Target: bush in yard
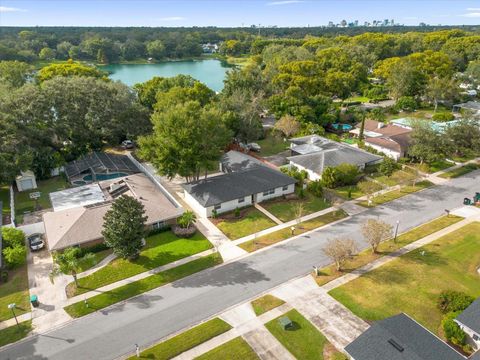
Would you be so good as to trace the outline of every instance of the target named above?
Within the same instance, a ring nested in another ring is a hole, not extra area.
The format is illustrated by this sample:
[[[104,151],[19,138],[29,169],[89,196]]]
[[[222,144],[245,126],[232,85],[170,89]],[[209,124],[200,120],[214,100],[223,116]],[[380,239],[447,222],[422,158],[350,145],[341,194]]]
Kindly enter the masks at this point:
[[[447,290],[442,292],[439,296],[437,305],[441,312],[445,314],[447,313],[461,311],[465,310],[475,299],[472,297],[462,292]]]
[[[436,113],[432,116],[432,120],[440,122],[445,122],[450,121],[455,119],[455,116],[450,112],[438,112],[440,113]]]
[[[218,213],[216,209],[213,209],[212,212],[212,218],[214,218],[214,219],[218,217]]]
[[[196,215],[192,212],[194,211],[186,211],[177,219],[177,223],[180,227],[189,229],[188,228],[196,221]]]
[[[454,320],[461,312],[460,310],[456,312],[450,312],[446,314],[442,320],[442,326],[446,339],[455,345],[462,346],[465,344],[466,339],[466,335],[456,322]]]
[[[7,268],[14,268],[16,267],[24,264],[26,260],[26,248],[23,244],[22,246],[7,247],[3,249],[3,255]]]
[[[318,197],[322,197],[323,193],[323,188],[321,180],[315,180],[317,181],[312,181],[308,183],[307,188],[309,192]]]
[[[418,105],[416,100],[413,97],[409,96],[403,96],[398,99],[396,104],[395,107],[399,110],[409,111],[413,111],[417,109]]]
[[[338,177],[339,182],[336,186],[348,185],[352,185],[356,184],[357,181],[360,174],[360,173],[357,166],[352,164],[344,163],[340,164],[336,168],[339,174],[339,179]]]
[[[95,257],[93,253],[88,253],[84,254],[80,248],[76,247],[72,247],[66,249],[62,252],[53,251],[52,255],[54,266],[53,264],[53,269],[50,274],[50,279],[53,283],[55,277],[62,274],[67,275],[71,275],[73,278],[76,286],[78,286],[77,272],[81,271],[81,267],[82,263],[89,263],[94,266],[95,262]]]
[[[334,188],[337,186],[339,179],[339,175],[340,177],[338,170],[334,167],[330,167],[328,166],[324,168],[321,179],[323,186],[330,189]]]
[[[385,156],[381,164],[379,165],[378,169],[381,174],[389,177],[390,176],[397,170],[399,169],[399,165],[397,164],[395,160],[387,156]]]
[[[237,218],[241,217],[240,216],[240,210],[237,206],[237,208],[235,208],[234,212],[234,216]]]
[[[113,250],[114,254],[125,259],[129,258],[133,259],[137,257],[143,244],[142,240],[145,235],[145,222],[148,218],[144,216],[145,212],[143,204],[136,199],[130,196],[123,195],[114,201],[110,210],[108,210],[104,217],[104,222],[102,234],[105,239],[105,243]]]
[[[25,233],[21,230],[15,228],[7,227],[2,227],[1,232],[2,230],[3,246],[4,248],[8,247],[23,246],[25,245]]]

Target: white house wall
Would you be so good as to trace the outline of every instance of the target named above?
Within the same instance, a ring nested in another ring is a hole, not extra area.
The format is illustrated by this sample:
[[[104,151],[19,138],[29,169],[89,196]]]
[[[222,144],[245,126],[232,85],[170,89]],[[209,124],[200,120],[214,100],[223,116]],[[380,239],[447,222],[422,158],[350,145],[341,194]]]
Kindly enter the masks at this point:
[[[317,174],[317,173],[298,164],[292,161],[290,161],[290,165],[294,166],[300,170],[302,170],[306,171],[308,175],[308,179],[314,181],[319,180],[321,179],[321,175]]]
[[[368,146],[369,146],[382,153],[386,155],[395,160],[398,160],[401,156],[402,155],[398,152],[382,147],[372,143],[366,142]]]
[[[478,334],[472,330],[468,327],[456,320],[454,320],[459,326],[467,335],[468,339],[467,341],[473,346],[475,350],[479,350],[480,348],[480,334]],[[477,340],[474,339],[474,335],[477,339]]]
[[[252,203],[252,197],[250,196],[246,196],[244,202],[239,203],[239,199],[235,199],[230,201],[225,202],[221,204],[221,208],[216,210],[218,215],[219,214],[235,210],[236,208],[240,208],[251,205]],[[211,206],[211,207],[206,208],[206,211],[207,217],[211,217],[214,207],[215,206]]]
[[[196,199],[191,196],[187,191],[184,191],[185,200],[196,213],[203,217],[207,217],[207,209],[203,207],[200,203],[198,203]]]
[[[274,193],[269,195],[263,195],[263,193],[259,193],[255,195],[255,200],[258,204],[259,203],[263,201],[271,199],[285,195],[293,193],[295,189],[295,184],[290,184],[292,185],[288,185],[286,190],[283,190],[283,187],[279,187],[275,189]]]

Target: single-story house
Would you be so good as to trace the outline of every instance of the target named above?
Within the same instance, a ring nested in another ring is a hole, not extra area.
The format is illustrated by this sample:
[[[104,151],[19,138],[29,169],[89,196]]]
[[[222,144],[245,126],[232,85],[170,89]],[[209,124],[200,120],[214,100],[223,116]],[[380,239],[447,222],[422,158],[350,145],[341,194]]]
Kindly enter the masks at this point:
[[[352,360],[466,360],[466,358],[435,335],[406,314],[402,313],[376,322],[367,330],[345,348],[345,352],[349,355]]]
[[[381,156],[375,155],[361,149],[341,143],[331,141],[325,138],[316,135],[306,136],[306,137],[291,139],[291,146],[292,156],[287,158],[290,164],[296,167],[300,170],[305,170],[308,174],[309,180],[320,180],[325,167],[335,167],[343,163],[354,164],[362,171],[367,165],[371,165],[379,163],[384,159]]]
[[[243,171],[252,169],[261,166],[269,166],[258,159],[254,157],[239,151],[231,150],[224,154],[221,158],[219,163],[219,167],[220,171],[226,173]]]
[[[33,172],[33,171],[28,170],[24,172],[22,170],[21,174],[16,177],[15,182],[16,180],[16,185],[19,192],[24,191],[32,190],[37,188],[36,178],[34,173]]]
[[[468,336],[471,344],[476,350],[480,350],[480,298],[477,298],[471,305],[460,314],[456,317],[455,321],[460,327]]]
[[[141,172],[127,155],[123,155],[100,152],[93,152],[65,165],[64,170],[69,181],[74,185],[83,185],[98,181],[108,180],[133,174]]]
[[[74,246],[87,247],[102,242],[103,217],[110,208],[113,201],[120,196],[124,195],[133,197],[140,201],[144,206],[147,218],[146,226],[151,229],[160,228],[175,223],[176,219],[183,213],[183,209],[166,191],[143,174],[141,173],[104,181],[97,183],[64,190],[50,194],[54,211],[45,213],[43,217],[46,239],[50,250],[60,250]]]
[[[463,103],[459,104],[455,104],[453,107],[453,112],[458,112],[461,110],[465,110],[471,112],[475,115],[480,115],[480,102],[476,101],[470,101]]]
[[[211,217],[214,209],[219,214],[274,198],[293,193],[295,189],[296,180],[278,171],[265,166],[258,166],[247,170],[236,172],[232,172],[222,175],[215,176],[202,180],[185,184],[183,185],[186,202],[198,213],[205,217]]]
[[[411,128],[397,125],[392,123],[388,124],[372,120],[366,120],[364,126],[364,140],[365,144],[386,155],[396,160],[406,155],[410,139]],[[356,128],[349,132],[355,136],[358,136],[360,131],[361,124],[357,124]]]

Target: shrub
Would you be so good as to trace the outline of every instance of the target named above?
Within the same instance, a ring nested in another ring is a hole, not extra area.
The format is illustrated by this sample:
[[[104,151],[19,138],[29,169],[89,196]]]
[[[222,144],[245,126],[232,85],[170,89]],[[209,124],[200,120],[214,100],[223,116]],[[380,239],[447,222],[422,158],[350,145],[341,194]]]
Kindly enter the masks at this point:
[[[4,271],[0,271],[0,283],[6,283],[8,281],[9,275],[7,271],[3,270]]]
[[[339,186],[346,185],[354,185],[357,181],[358,177],[360,173],[357,166],[353,164],[343,163],[339,165],[336,168],[339,173]]]
[[[81,255],[82,256],[88,253],[96,253],[107,250],[109,248],[106,244],[102,242],[88,247],[82,248],[80,249],[82,250]]]
[[[456,312],[450,312],[445,315],[442,321],[442,326],[445,336],[447,340],[456,345],[460,346],[465,345],[466,335],[463,331],[454,320],[458,315],[460,311]]]
[[[237,208],[235,208],[234,212],[234,216],[237,218],[241,217],[240,216],[240,210],[237,206]]]
[[[303,187],[301,187],[298,193],[298,197],[301,199],[304,199],[305,197],[305,195]]]
[[[218,213],[216,209],[213,209],[212,212],[212,218],[214,218],[214,219],[218,217]]]
[[[1,232],[2,230],[3,246],[4,248],[8,247],[23,246],[25,245],[25,236],[24,232],[18,229],[9,227],[2,227]]]
[[[22,246],[7,247],[3,249],[3,254],[6,265],[9,268],[13,268],[21,265],[25,263],[26,259],[26,248],[24,245],[20,245]]]
[[[475,299],[472,297],[462,292],[452,291],[453,290],[448,290],[442,292],[439,296],[437,305],[441,312],[445,314],[447,313],[461,311],[465,310]]]
[[[438,112],[440,113],[435,113],[432,117],[433,120],[436,121],[441,122],[445,122],[450,121],[455,119],[455,116],[450,112]]]
[[[396,104],[395,107],[399,110],[409,111],[413,111],[417,109],[418,105],[416,100],[413,97],[409,96],[403,96],[398,99]]]
[[[195,226],[191,226],[187,228],[186,228],[179,226],[173,226],[172,231],[177,237],[186,238],[188,238],[192,236],[196,233],[197,230]]]
[[[338,181],[339,177],[339,171],[334,167],[330,167],[328,166],[324,168],[321,181],[322,181],[322,185],[326,187],[331,189],[337,186]]]
[[[392,158],[388,157],[384,157],[384,158],[383,162],[379,165],[378,169],[381,174],[386,176],[390,176],[392,175],[394,171],[398,170],[399,168],[398,164]]]
[[[318,197],[321,197],[323,194],[323,189],[322,182],[319,180],[315,181],[311,181],[307,186],[308,191],[312,193],[314,195]]]
[[[192,212],[194,211],[186,211],[177,219],[177,223],[180,227],[185,228],[189,228],[196,220],[196,215]]]

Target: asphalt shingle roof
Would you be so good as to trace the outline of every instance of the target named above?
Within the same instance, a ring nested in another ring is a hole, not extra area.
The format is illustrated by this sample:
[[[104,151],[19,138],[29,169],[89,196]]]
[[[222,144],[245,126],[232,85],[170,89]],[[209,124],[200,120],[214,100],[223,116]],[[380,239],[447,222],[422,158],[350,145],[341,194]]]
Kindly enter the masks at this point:
[[[463,356],[447,344],[433,334],[404,313],[376,322],[367,330],[344,349],[350,356],[356,360],[466,360]]]
[[[456,320],[463,324],[478,334],[480,334],[480,298],[477,298],[472,304],[459,315],[457,316]]]
[[[236,172],[248,170],[254,168],[261,166],[266,166],[261,161],[251,156],[241,152],[233,150],[226,152],[221,158],[220,161],[222,168],[224,172]]]
[[[223,175],[216,176],[195,182],[184,184],[183,188],[203,206],[206,207],[212,206],[236,199],[263,192],[272,189],[289,185],[294,184],[296,180],[280,172],[264,166],[260,166],[249,170],[238,172],[234,172]]]

